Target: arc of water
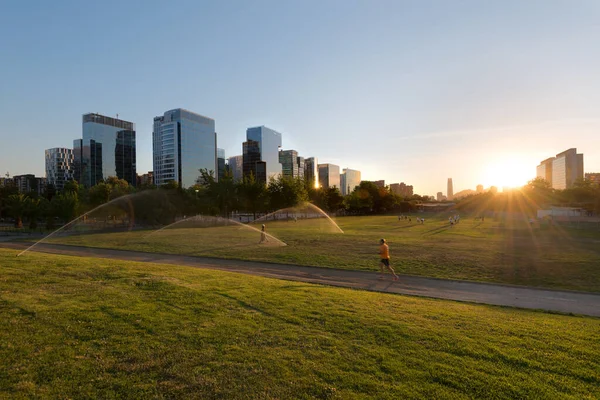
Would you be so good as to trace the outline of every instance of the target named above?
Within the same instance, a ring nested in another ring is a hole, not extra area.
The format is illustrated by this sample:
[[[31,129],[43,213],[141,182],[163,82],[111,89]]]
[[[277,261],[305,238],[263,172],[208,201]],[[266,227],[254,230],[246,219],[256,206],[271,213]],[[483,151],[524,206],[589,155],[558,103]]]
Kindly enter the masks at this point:
[[[101,208],[116,202],[119,201],[126,201],[131,197],[145,194],[147,191],[142,192],[130,194],[116,198],[93,209],[85,213],[69,222],[61,227],[57,229],[27,248],[21,252],[17,254],[17,258],[18,257],[30,250],[39,244],[45,241],[59,232],[63,230],[72,225],[81,219]]]
[[[193,217],[179,220],[159,229],[148,234],[143,237],[146,238],[162,231],[175,225],[185,222],[201,219],[208,218],[208,219],[212,218],[215,220],[220,222],[231,223],[240,227],[241,228],[249,229],[254,231],[258,233],[263,233],[262,231],[252,226],[235,221],[236,220],[221,217],[217,217],[198,215]],[[287,246],[287,244],[278,238],[266,232],[264,232],[268,238],[272,239],[278,243],[282,246]]]
[[[278,210],[261,217],[251,222],[252,223],[258,223],[262,222],[267,219],[271,216],[278,213],[282,213],[291,210],[297,211],[298,209],[303,207],[307,207],[327,218],[340,233],[345,233],[334,220],[324,211],[318,207],[311,203],[306,202],[296,207],[291,207]]]

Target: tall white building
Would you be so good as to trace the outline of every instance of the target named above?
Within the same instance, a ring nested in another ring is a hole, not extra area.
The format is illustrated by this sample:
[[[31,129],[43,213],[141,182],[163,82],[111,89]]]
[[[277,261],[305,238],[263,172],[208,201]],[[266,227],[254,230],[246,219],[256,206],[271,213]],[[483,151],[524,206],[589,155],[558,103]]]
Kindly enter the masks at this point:
[[[158,186],[174,180],[183,188],[193,186],[197,181],[200,175],[199,169],[211,170],[218,180],[217,149],[217,137],[214,120],[183,109],[179,108],[165,112],[163,116],[154,117],[153,140],[153,162],[154,182]]]
[[[45,162],[46,178],[47,184],[51,184],[58,190],[63,190],[65,183],[70,180],[73,180],[73,169],[74,157],[73,150],[68,148],[53,148],[45,150]]]
[[[545,179],[550,184],[553,189],[566,189],[572,187],[576,180],[584,178],[583,158],[583,154],[578,154],[576,148],[571,148],[541,162],[536,169],[536,177]]]
[[[576,148],[572,148],[558,154],[552,162],[552,187],[555,189],[564,189],[571,188],[576,180],[584,178],[583,163],[583,154],[577,154]]]
[[[341,194],[345,196],[348,195],[354,191],[355,187],[359,186],[361,182],[361,172],[357,170],[347,169],[343,169],[343,173],[340,176]]]

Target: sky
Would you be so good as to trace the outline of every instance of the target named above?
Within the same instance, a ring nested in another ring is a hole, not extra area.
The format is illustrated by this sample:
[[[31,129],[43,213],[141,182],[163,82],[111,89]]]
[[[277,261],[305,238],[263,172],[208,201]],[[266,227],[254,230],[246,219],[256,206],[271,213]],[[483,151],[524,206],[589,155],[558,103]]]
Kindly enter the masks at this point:
[[[386,183],[404,182],[413,185],[416,193],[432,195],[446,191],[447,178],[453,178],[455,192],[480,185],[513,186],[533,178],[538,162],[574,146],[584,155],[584,171],[600,173],[600,2],[596,0],[400,1],[311,0],[261,1],[39,1],[3,1],[0,28],[0,171],[15,175],[29,173],[44,176],[44,149],[55,147],[72,147],[72,140],[81,137],[81,115],[92,111],[137,123],[137,173],[152,170],[152,118],[178,106],[215,119],[219,147],[224,148],[227,156],[239,155],[247,127],[264,125],[283,133],[283,149],[296,149],[301,155],[361,171],[363,180],[385,179]]]

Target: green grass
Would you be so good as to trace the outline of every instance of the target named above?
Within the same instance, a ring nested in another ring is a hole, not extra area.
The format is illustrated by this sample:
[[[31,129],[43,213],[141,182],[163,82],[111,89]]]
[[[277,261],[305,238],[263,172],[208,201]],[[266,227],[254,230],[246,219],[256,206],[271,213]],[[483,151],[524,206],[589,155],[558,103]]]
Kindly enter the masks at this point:
[[[346,233],[338,234],[324,219],[293,222],[266,222],[268,232],[289,245],[282,248],[271,244],[258,246],[259,233],[239,226],[205,227],[181,224],[149,236],[147,231],[119,232],[79,235],[55,238],[49,241],[76,245],[201,256],[206,256],[373,271],[378,268],[378,238],[385,237],[389,242],[393,265],[400,273],[435,277],[598,292],[600,288],[600,229],[568,229],[557,226],[530,226],[524,222],[494,221],[488,218],[484,223],[466,219],[451,229],[444,216],[434,218],[428,217],[424,225],[418,225],[414,222],[399,221],[393,216],[349,217],[335,219]]]
[[[30,253],[16,259],[16,251],[0,250],[0,398],[261,398],[376,398],[380,399],[419,398],[453,399],[468,398],[597,398],[600,394],[600,319],[558,315],[513,309],[350,290],[191,268]]]

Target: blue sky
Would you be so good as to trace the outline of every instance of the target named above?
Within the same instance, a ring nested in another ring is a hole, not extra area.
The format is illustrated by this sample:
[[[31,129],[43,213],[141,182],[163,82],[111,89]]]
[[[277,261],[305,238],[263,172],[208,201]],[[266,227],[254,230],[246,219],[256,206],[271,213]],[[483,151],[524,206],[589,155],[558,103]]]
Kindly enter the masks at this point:
[[[445,191],[447,177],[453,177],[455,190],[520,182],[534,176],[538,162],[572,146],[584,153],[585,172],[600,172],[600,1],[345,1],[180,1],[166,2],[16,1],[3,3],[0,30],[0,172],[44,174],[44,148],[72,146],[72,140],[81,136],[81,115],[90,111],[120,117],[137,124],[138,174],[152,169],[151,144],[152,118],[169,109],[182,107],[216,119],[219,146],[230,156],[240,154],[247,126],[265,125],[283,133],[283,148],[297,150],[305,156],[363,171],[363,178],[413,184],[420,195]]]

